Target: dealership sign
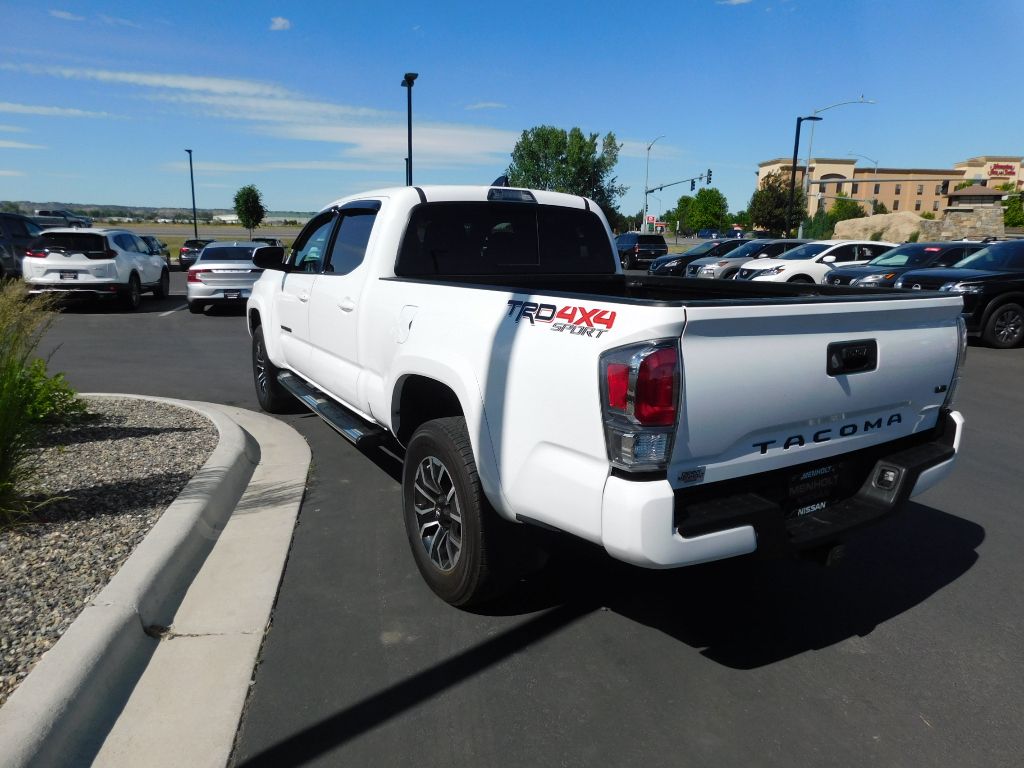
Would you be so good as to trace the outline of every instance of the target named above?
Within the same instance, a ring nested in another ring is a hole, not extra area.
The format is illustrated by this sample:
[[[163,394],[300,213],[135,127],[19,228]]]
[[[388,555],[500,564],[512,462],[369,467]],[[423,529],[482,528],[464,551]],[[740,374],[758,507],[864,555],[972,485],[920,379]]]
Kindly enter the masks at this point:
[[[1016,170],[1014,165],[1010,164],[1000,164],[994,163],[990,165],[989,172],[989,177],[1012,177],[1016,175]]]

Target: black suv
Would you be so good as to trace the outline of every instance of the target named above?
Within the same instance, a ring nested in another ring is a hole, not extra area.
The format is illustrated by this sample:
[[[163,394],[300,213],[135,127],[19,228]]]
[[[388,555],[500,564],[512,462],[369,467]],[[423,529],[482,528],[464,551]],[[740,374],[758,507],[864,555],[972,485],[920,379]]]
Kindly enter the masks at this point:
[[[0,277],[19,277],[22,273],[21,265],[27,246],[42,233],[41,228],[28,217],[13,213],[0,213]]]
[[[729,239],[716,239],[701,243],[681,254],[669,254],[656,259],[649,265],[648,274],[682,276],[687,265],[697,259],[705,257],[718,257],[730,252],[749,241],[738,238],[731,238]]]
[[[216,241],[212,239],[189,239],[184,242],[179,251],[179,265],[181,270],[184,271],[194,264],[199,254],[208,243]]]
[[[862,287],[892,287],[900,275],[912,270],[929,268],[950,267],[959,261],[985,247],[985,243],[978,242],[950,241],[944,242],[907,243],[898,246],[864,264],[838,267],[827,273],[824,282],[829,285],[852,285]]]
[[[634,269],[668,253],[668,247],[663,235],[637,232],[629,232],[619,235],[616,239],[616,247],[623,269]]]
[[[894,283],[897,288],[948,291],[962,295],[963,300],[963,314],[969,334],[979,334],[985,343],[995,348],[1009,348],[1019,345],[1024,338],[1024,240],[994,242],[958,262],[950,269],[931,269],[906,272]]]

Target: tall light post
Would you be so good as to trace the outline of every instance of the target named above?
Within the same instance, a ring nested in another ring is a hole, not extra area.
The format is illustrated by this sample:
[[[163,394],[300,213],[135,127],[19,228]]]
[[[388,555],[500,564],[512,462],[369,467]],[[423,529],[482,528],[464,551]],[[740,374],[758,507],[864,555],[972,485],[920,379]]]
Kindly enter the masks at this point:
[[[801,127],[802,121],[808,121],[815,122],[823,119],[814,115],[810,116],[797,116],[796,123],[794,147],[791,166],[791,173],[789,198],[786,215],[786,225],[785,236],[788,237],[790,232],[795,198],[795,189],[796,167],[798,160],[798,155]],[[805,179],[808,171],[805,167]]]
[[[195,197],[194,184],[194,179],[192,157],[192,149],[185,149],[189,156],[190,176],[193,216],[194,234],[194,238],[198,239],[197,221]]]
[[[648,144],[646,149],[647,153],[644,190],[644,211],[640,229],[641,227],[642,230],[646,223],[648,208],[649,171],[649,166],[650,152],[652,147],[660,138],[664,138],[664,135],[657,137]]]
[[[412,90],[414,83],[418,76],[418,73],[405,73],[404,78],[401,84],[407,91],[407,137],[408,143],[406,163],[406,182],[407,186],[412,186]]]
[[[808,141],[807,160],[804,174],[802,187],[806,197],[809,193],[810,177],[810,166],[814,132],[814,126],[812,122],[811,130]],[[862,95],[859,99],[846,101],[837,103],[821,108],[812,111],[812,116],[816,116],[825,111],[841,106],[852,104],[875,104],[876,101],[869,99],[865,99]],[[803,219],[806,217],[801,216],[798,233],[798,237],[802,237],[803,231]]]
[[[852,157],[857,157],[868,160],[873,163],[874,169],[873,174],[875,178],[877,178],[878,172],[878,161],[870,157],[850,151],[847,154]],[[874,210],[874,198],[872,198],[872,204],[868,211],[868,215],[872,214]]]

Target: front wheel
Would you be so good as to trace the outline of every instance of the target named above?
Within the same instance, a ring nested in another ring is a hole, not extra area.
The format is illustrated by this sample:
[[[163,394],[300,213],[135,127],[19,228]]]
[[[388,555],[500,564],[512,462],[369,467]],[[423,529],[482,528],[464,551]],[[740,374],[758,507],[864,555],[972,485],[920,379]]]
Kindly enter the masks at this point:
[[[408,540],[417,566],[425,581],[438,596],[453,606],[465,607],[484,601],[494,593],[500,579],[498,540],[503,529],[511,526],[499,518],[484,495],[478,475],[464,417],[449,417],[426,422],[413,434],[406,452],[403,470],[403,511]]]
[[[806,284],[814,284],[813,280],[806,276],[800,275],[789,279],[787,282],[791,283]]]
[[[292,413],[299,409],[298,402],[278,381],[277,376],[280,370],[271,361],[267,353],[262,326],[258,326],[253,333],[252,344],[252,366],[257,399],[262,409],[269,413],[280,414]]]
[[[1024,337],[1024,310],[1020,305],[1013,303],[1007,303],[994,310],[986,323],[983,333],[983,341],[993,348],[1006,349],[1017,346]]]

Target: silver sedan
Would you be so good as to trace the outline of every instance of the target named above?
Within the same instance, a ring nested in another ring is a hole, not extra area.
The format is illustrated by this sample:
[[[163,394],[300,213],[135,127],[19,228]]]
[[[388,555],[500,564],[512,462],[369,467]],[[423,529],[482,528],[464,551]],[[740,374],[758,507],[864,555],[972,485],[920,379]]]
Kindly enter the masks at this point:
[[[263,243],[253,242],[228,242],[217,241],[206,244],[194,264],[189,268],[187,278],[187,299],[189,311],[194,314],[201,314],[209,304],[244,304],[250,295],[252,286],[263,271],[253,261],[255,250],[270,247]]]

